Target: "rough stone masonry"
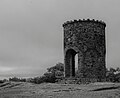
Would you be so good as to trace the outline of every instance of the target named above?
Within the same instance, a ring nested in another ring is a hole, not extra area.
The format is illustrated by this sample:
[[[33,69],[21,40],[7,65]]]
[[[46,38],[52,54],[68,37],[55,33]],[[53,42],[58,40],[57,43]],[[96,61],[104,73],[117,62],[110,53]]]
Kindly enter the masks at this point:
[[[105,29],[106,25],[103,21],[93,20],[88,19],[86,20],[85,19],[81,20],[67,21],[67,22],[63,24],[64,32],[64,53],[65,71],[65,77],[75,77],[75,55],[78,54],[78,65],[79,77],[83,78],[100,79],[98,80],[105,79],[106,73],[105,58],[106,52],[105,35]]]

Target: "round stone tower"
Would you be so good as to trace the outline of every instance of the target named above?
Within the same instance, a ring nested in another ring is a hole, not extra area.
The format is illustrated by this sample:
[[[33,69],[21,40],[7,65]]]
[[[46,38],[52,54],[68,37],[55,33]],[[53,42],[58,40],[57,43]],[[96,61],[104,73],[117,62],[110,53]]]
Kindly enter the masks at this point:
[[[64,53],[65,71],[65,77],[75,77],[75,55],[78,54],[78,65],[79,77],[84,78],[90,78],[101,79],[105,79],[106,72],[105,59],[106,52],[105,35],[105,29],[106,25],[103,21],[93,20],[88,19],[86,20],[82,19],[84,20],[80,20],[68,21],[67,22],[63,24],[64,32]]]

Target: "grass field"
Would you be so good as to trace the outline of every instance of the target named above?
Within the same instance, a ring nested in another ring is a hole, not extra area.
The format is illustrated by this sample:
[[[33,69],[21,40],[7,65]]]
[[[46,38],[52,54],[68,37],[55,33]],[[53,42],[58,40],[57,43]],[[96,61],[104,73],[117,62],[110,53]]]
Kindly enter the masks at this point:
[[[49,83],[35,84],[29,83],[13,82],[8,82],[0,84],[0,98],[120,98],[120,83],[98,83],[94,83],[83,85],[84,84],[79,85],[75,84],[61,84]]]

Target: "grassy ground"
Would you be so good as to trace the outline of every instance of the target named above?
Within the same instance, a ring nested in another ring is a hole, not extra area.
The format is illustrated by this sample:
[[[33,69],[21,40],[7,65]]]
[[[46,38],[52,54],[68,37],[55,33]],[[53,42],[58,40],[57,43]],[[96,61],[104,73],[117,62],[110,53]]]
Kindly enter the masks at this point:
[[[120,83],[93,83],[85,85],[81,84],[82,85],[72,84],[54,84],[48,83],[36,84],[28,83],[12,82],[5,82],[7,83],[0,84],[0,98],[120,98]]]

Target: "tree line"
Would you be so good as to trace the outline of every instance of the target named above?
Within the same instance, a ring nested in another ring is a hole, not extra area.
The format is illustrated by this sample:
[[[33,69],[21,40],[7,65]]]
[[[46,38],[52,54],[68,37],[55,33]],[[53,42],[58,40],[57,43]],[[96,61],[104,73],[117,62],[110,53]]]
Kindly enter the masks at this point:
[[[57,64],[49,68],[47,68],[47,71],[41,76],[36,77],[32,78],[27,78],[29,79],[23,78],[16,78],[18,77],[9,78],[8,82],[9,81],[22,82],[29,82],[39,84],[44,82],[47,83],[53,83],[58,82],[58,81],[63,79],[64,77],[64,64],[62,63],[57,63]],[[120,82],[120,68],[118,67],[116,68],[107,68],[106,71],[106,81],[111,82]],[[77,75],[78,74],[79,74],[77,70],[76,72],[76,77]],[[0,82],[3,82],[2,79]]]

